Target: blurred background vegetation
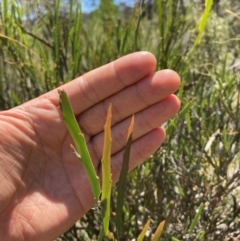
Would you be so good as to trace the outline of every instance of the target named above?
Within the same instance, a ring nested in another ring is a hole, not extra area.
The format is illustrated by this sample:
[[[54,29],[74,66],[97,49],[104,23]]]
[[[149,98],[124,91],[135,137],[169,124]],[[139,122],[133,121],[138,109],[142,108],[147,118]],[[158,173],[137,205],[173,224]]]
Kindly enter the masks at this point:
[[[74,0],[27,0],[2,0],[0,6],[0,110],[8,109],[40,95],[88,71],[98,67],[126,54],[140,50],[150,50],[156,57],[158,62],[157,69],[170,68],[178,72],[182,79],[182,85],[177,94],[182,102],[183,113],[165,125],[168,137],[162,147],[143,164],[129,175],[126,191],[122,240],[131,240],[137,237],[148,219],[152,220],[151,227],[147,234],[146,240],[150,240],[151,235],[162,220],[168,221],[161,240],[226,240],[235,241],[240,240],[240,54],[240,0],[215,0],[207,26],[199,46],[193,48],[198,32],[197,26],[204,9],[204,0],[147,0],[137,1],[133,7],[123,4],[115,5],[112,0],[101,0],[98,8],[90,13],[82,13],[80,1]],[[95,240],[99,232],[99,212],[92,210],[67,232],[57,239],[58,241]],[[203,203],[203,209],[196,225],[192,228],[194,216],[201,203]],[[114,213],[116,202],[114,192],[112,202]],[[114,225],[110,228],[114,232]]]

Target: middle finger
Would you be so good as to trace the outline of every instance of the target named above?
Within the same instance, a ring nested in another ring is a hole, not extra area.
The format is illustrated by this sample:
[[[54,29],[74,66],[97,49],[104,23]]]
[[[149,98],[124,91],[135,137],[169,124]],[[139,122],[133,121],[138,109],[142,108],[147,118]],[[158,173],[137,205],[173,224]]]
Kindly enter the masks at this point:
[[[102,131],[106,120],[106,116],[108,107],[111,102],[113,108],[112,119],[112,126],[120,122],[133,114],[142,110],[164,99],[168,96],[173,93],[178,89],[180,82],[180,78],[174,71],[170,70],[163,70],[148,76],[143,79],[137,83],[133,85],[128,87],[114,95],[102,101],[81,114],[81,115],[77,117],[80,126],[83,132],[88,134],[90,137],[95,135]]]

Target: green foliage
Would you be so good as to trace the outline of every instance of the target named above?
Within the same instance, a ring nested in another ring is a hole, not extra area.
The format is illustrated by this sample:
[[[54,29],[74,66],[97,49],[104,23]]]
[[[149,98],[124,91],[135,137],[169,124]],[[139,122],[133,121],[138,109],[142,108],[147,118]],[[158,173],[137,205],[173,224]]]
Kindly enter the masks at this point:
[[[145,239],[150,240],[161,221],[167,220],[161,240],[228,240],[238,235],[240,219],[239,198],[240,174],[240,126],[239,121],[240,101],[239,34],[240,22],[238,14],[240,8],[238,0],[229,1],[225,0],[213,1],[213,9],[204,24],[200,40],[197,45],[195,44],[200,33],[197,29],[200,20],[206,10],[200,1],[142,1],[127,14],[127,8],[119,9],[112,5],[115,10],[104,13],[98,10],[88,15],[81,13],[81,8],[77,1],[41,1],[30,1],[30,10],[26,6],[27,1],[18,1],[5,0],[1,2],[0,17],[0,106],[1,110],[10,108],[39,95],[57,86],[86,72],[128,53],[139,50],[147,50],[155,54],[158,64],[157,69],[168,68],[176,70],[182,78],[182,84],[177,94],[181,100],[183,107],[177,117],[165,124],[167,135],[165,143],[148,161],[128,175],[123,207],[123,215],[121,240],[136,238],[140,234],[147,219],[153,221]],[[91,211],[57,240],[96,240],[99,233],[99,211]],[[203,206],[202,211],[193,229],[189,230],[201,202]],[[113,213],[117,210],[116,187],[112,193],[112,209]],[[110,221],[110,228],[116,235],[116,227]],[[196,48],[193,52],[194,43]]]
[[[200,43],[200,41],[206,26],[208,18],[209,18],[211,9],[212,9],[213,0],[205,0],[205,7],[204,12],[202,16],[198,25],[198,30],[199,32],[194,44],[194,47],[197,47]]]
[[[193,220],[192,221],[192,222],[189,228],[189,233],[191,234],[196,226],[202,213],[203,207],[203,203],[201,203],[197,211],[196,212],[196,213]]]

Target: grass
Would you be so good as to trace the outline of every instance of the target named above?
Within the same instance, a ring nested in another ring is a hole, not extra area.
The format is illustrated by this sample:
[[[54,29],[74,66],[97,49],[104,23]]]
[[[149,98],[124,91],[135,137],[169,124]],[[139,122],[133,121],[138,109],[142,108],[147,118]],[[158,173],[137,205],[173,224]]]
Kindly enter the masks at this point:
[[[193,51],[194,44],[199,34],[199,21],[204,11],[203,5],[194,1],[143,1],[132,9],[130,15],[124,16],[125,11],[120,11],[113,5],[101,5],[100,9],[88,16],[82,15],[80,5],[75,1],[71,0],[65,5],[60,0],[51,5],[30,0],[27,7],[25,0],[19,3],[9,0],[1,1],[0,18],[1,23],[0,38],[0,109],[4,110],[20,104],[86,72],[128,53],[140,50],[150,50],[156,57],[158,62],[157,69],[170,68],[176,70],[182,78],[182,84],[177,94],[182,102],[182,110],[177,117],[165,124],[167,135],[165,143],[147,162],[128,175],[123,208],[122,240],[137,238],[148,220],[152,220],[145,239],[149,241],[161,221],[166,220],[161,240],[230,240],[239,235],[240,225],[239,191],[240,181],[240,133],[239,110],[240,106],[239,29],[240,25],[239,14],[240,6],[237,0],[215,2],[205,29],[197,46]],[[96,240],[101,223],[99,211],[91,211],[57,240]],[[112,192],[112,212],[117,210],[116,186]],[[110,229],[116,233],[116,228],[110,222]],[[202,207],[201,215],[196,215],[196,211]],[[105,7],[112,9],[107,11]]]

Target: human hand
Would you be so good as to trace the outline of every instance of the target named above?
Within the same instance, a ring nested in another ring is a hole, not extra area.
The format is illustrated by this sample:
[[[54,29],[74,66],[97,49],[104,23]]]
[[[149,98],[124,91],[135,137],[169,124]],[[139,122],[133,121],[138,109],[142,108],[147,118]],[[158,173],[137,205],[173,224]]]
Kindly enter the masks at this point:
[[[69,145],[73,142],[62,119],[59,107],[59,95],[56,89],[18,107],[0,113],[0,224],[0,240],[9,241],[24,241],[28,240],[41,241],[51,241],[69,228],[94,205],[94,200],[90,185],[82,165],[79,160],[73,153]],[[114,183],[118,180],[127,132],[132,114],[135,114],[135,121],[130,161],[130,170],[139,165],[161,145],[165,137],[165,131],[159,126],[175,115],[181,106],[177,97],[172,94],[178,89],[180,82],[179,76],[171,70],[165,70],[154,73],[156,62],[152,54],[145,52],[139,52],[126,56],[82,76],[60,87],[66,91],[80,126],[85,136],[93,162],[98,174],[100,169],[103,145],[103,128],[106,117],[106,111],[111,101],[113,107],[112,130],[112,175]]]

